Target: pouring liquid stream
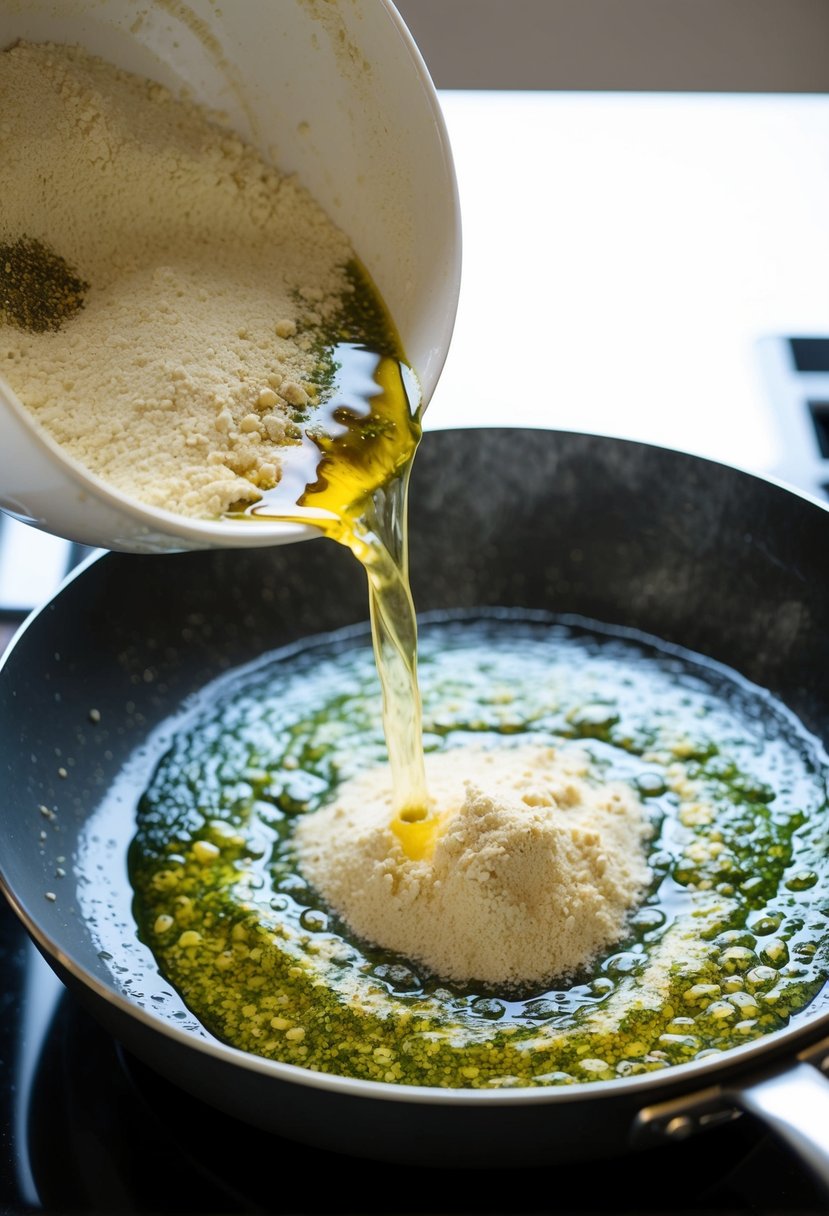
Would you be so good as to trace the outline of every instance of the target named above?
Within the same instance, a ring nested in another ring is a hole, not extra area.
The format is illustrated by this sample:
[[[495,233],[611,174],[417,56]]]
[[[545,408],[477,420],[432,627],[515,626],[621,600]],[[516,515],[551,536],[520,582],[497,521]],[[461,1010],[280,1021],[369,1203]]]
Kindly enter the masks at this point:
[[[407,532],[407,503],[410,472],[422,432],[419,417],[419,391],[411,371],[400,358],[371,349],[380,343],[340,342],[333,347],[334,378],[329,400],[312,425],[305,428],[301,443],[288,452],[280,483],[242,513],[252,521],[277,519],[314,525],[326,536],[348,547],[363,567],[367,576],[373,649],[382,693],[383,723],[392,782],[393,828],[409,857],[418,858],[429,852],[436,824],[430,813],[423,754],[421,702],[417,676],[417,620],[409,582]]]

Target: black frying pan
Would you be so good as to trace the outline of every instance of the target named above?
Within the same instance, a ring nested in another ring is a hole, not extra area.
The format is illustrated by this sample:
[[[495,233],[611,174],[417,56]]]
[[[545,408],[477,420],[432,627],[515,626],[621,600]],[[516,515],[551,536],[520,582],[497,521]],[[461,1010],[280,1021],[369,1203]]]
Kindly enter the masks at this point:
[[[479,1166],[540,1164],[616,1154],[690,1132],[742,1109],[761,1115],[829,1179],[829,1090],[818,1069],[829,1059],[829,1015],[824,994],[796,1024],[720,1056],[628,1079],[544,1089],[453,1091],[348,1081],[266,1061],[221,1045],[148,999],[145,989],[158,979],[131,941],[133,929],[125,917],[123,969],[116,978],[83,914],[99,875],[78,873],[73,865],[83,827],[156,728],[212,678],[292,640],[366,620],[367,596],[363,572],[347,551],[323,539],[264,550],[213,551],[153,557],[110,553],[89,561],[19,633],[0,669],[0,759],[2,782],[0,878],[9,900],[46,958],[102,1024],[150,1066],[209,1103],[261,1128],[324,1148],[390,1161]],[[410,509],[412,582],[419,611],[495,605],[542,608],[638,629],[725,663],[781,698],[812,732],[829,742],[829,510],[773,482],[687,454],[595,435],[506,429],[428,432],[415,462]],[[128,840],[131,823],[130,790],[124,790],[121,833]],[[123,843],[112,844],[112,873],[118,874]],[[58,809],[45,826],[39,805]],[[67,875],[55,879],[58,856]]]

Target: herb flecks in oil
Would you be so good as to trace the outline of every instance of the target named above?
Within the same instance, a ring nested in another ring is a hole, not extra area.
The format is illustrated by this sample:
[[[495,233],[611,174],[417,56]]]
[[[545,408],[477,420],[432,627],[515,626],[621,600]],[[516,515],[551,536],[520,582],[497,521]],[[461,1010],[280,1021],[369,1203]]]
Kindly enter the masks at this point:
[[[204,696],[202,712],[174,738],[142,801],[130,868],[142,936],[170,981],[209,1030],[244,1050],[322,1071],[372,1080],[466,1088],[565,1085],[648,1073],[744,1045],[789,1024],[822,990],[829,966],[829,863],[826,846],[828,760],[822,748],[771,697],[697,658],[597,629],[499,609],[425,620],[419,648],[425,747],[430,751],[457,750],[458,764],[471,738],[497,749],[522,743],[587,749],[606,778],[632,784],[646,800],[655,830],[648,859],[654,879],[623,940],[574,982],[541,984],[523,993],[443,982],[407,960],[356,938],[308,885],[295,856],[293,821],[330,802],[340,782],[382,759],[383,732],[368,634],[312,639],[301,651],[287,650]]]

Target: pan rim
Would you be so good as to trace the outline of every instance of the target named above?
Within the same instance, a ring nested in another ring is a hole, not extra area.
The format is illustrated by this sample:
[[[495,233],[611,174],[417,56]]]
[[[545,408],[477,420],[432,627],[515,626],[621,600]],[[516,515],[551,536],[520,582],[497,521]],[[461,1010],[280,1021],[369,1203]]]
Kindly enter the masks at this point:
[[[205,1030],[206,1039],[176,1026],[136,1004],[92,974],[71,955],[62,950],[37,917],[19,900],[0,858],[0,888],[14,912],[49,963],[65,970],[80,987],[152,1032],[160,1032],[179,1047],[209,1055],[217,1061],[285,1083],[385,1101],[450,1106],[521,1106],[580,1101],[594,1097],[645,1095],[650,1103],[656,1094],[670,1094],[720,1086],[723,1081],[753,1068],[765,1072],[771,1066],[792,1067],[803,1047],[816,1049],[829,1030],[829,1006],[824,1013],[810,1012],[829,987],[829,981],[794,1022],[704,1060],[672,1064],[663,1069],[631,1077],[555,1085],[483,1089],[456,1089],[373,1081],[321,1072],[262,1057],[221,1042]],[[619,436],[549,427],[503,427],[472,428],[479,432],[530,435],[538,431],[669,453],[700,467],[717,466],[757,480],[829,513],[829,504],[778,478],[680,449]],[[0,657],[0,675],[26,634],[43,614],[54,610],[59,597],[91,568],[124,560],[125,554],[98,548],[69,572],[49,599],[29,613]],[[450,436],[471,428],[436,428],[423,436],[431,447],[427,434]]]
[[[829,1029],[829,1012],[809,1016],[807,1007],[796,1022],[770,1032],[749,1043],[727,1049],[719,1056],[676,1064],[638,1076],[545,1086],[521,1086],[487,1089],[465,1089],[364,1080],[310,1069],[263,1057],[222,1042],[199,1024],[206,1038],[179,1027],[131,1001],[116,989],[103,983],[54,942],[16,896],[0,866],[0,890],[50,966],[69,975],[79,987],[151,1032],[160,1033],[179,1047],[212,1057],[215,1061],[285,1083],[357,1097],[393,1102],[449,1106],[519,1106],[577,1102],[599,1096],[648,1094],[648,1105],[655,1100],[653,1091],[675,1095],[699,1089],[725,1089],[723,1082],[743,1073],[749,1083],[752,1078],[749,1070],[754,1063],[756,1073],[766,1074],[775,1061],[782,1072],[798,1063],[798,1047],[818,1051]]]

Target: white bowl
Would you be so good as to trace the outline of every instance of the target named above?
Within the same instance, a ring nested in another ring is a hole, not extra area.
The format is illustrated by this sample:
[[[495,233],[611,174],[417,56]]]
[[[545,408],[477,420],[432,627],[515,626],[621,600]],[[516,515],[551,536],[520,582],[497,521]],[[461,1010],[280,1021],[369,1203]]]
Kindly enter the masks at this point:
[[[138,8],[129,0],[0,0],[0,48],[21,40],[76,44],[120,67],[157,80],[175,90],[186,84],[193,99],[224,112],[230,125],[285,171],[294,173],[351,240],[386,303],[420,384],[425,409],[446,359],[455,319],[460,283],[461,242],[460,215],[453,159],[436,90],[417,47],[391,0],[364,0],[334,5],[316,0],[253,0],[217,6],[210,0],[190,0],[187,7],[149,0]],[[257,525],[192,519],[147,506],[124,495],[82,467],[38,428],[8,384],[0,377],[0,507],[19,520],[83,544],[132,552],[157,552],[210,547],[265,546],[319,536],[315,528],[276,521]]]

